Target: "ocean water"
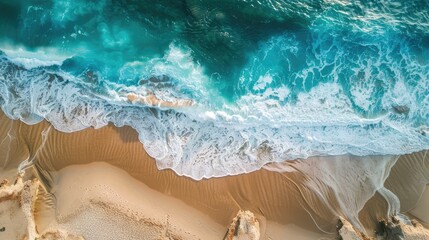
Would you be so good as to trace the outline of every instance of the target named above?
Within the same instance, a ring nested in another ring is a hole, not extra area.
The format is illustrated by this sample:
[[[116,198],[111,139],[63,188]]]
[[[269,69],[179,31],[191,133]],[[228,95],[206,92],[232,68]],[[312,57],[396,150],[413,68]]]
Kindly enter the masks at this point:
[[[46,119],[57,129],[68,133],[91,127],[99,128],[110,123],[120,126],[128,125],[137,130],[147,152],[156,159],[159,168],[171,168],[179,174],[197,179],[238,174],[258,169],[267,163],[302,158],[348,154],[360,156],[383,155],[397,155],[429,149],[429,2],[425,0],[393,1],[304,0],[298,1],[268,0],[264,1],[244,0],[190,0],[128,1],[36,0],[16,1],[0,0],[0,104],[3,111],[11,118],[34,124]],[[148,101],[134,100],[132,95]]]

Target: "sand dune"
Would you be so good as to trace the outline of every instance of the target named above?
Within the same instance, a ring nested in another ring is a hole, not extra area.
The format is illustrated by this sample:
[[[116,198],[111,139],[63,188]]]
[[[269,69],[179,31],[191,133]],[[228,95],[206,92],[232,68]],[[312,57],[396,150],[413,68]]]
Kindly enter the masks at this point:
[[[182,239],[210,239],[220,239],[226,232],[232,220],[240,210],[247,210],[253,213],[258,221],[262,239],[277,239],[285,233],[296,234],[295,239],[335,238],[337,220],[342,217],[367,234],[373,233],[378,220],[395,213],[395,193],[401,202],[401,210],[408,211],[416,207],[426,209],[422,196],[429,171],[427,167],[429,161],[423,153],[398,158],[391,156],[379,156],[363,158],[348,156],[314,158],[269,165],[265,168],[251,173],[228,177],[205,179],[198,181],[179,176],[170,170],[158,170],[153,159],[147,155],[134,130],[128,127],[117,128],[111,125],[98,129],[89,129],[72,133],[63,133],[56,130],[46,121],[30,126],[18,121],[12,121],[1,115],[0,136],[2,140],[0,147],[0,163],[3,169],[1,173],[2,178],[10,177],[28,166],[27,174],[31,179],[31,171],[46,189],[40,190],[35,215],[35,222],[38,233],[53,232],[59,229],[78,236],[86,235],[86,239],[97,239],[91,229],[111,229],[121,236],[117,224],[135,236],[147,233],[150,237],[165,231],[166,225],[171,226],[172,232]],[[93,218],[105,224],[104,226],[89,226]],[[152,225],[145,229],[145,219],[149,219]],[[418,216],[423,221],[427,221],[426,217]],[[102,230],[100,234],[107,234],[106,230]],[[167,222],[166,215],[171,216]],[[326,235],[321,230],[330,234]]]

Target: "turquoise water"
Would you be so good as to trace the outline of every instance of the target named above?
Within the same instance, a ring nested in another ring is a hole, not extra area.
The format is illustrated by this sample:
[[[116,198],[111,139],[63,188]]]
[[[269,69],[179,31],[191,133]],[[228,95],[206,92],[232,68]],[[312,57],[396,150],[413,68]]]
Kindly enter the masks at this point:
[[[148,153],[155,158],[160,168],[170,168],[181,174],[196,178],[230,175],[256,170],[266,163],[313,156],[351,154],[363,156],[409,153],[429,148],[429,1],[278,1],[228,0],[210,1],[196,0],[168,1],[73,1],[69,0],[43,1],[0,1],[0,102],[2,109],[9,117],[33,124],[46,119],[61,131],[70,132],[90,127],[101,127],[111,122],[118,126],[129,125],[136,129]],[[129,101],[128,95],[153,96],[162,101],[172,103],[182,99],[191,101],[194,105],[185,107],[159,106]]]

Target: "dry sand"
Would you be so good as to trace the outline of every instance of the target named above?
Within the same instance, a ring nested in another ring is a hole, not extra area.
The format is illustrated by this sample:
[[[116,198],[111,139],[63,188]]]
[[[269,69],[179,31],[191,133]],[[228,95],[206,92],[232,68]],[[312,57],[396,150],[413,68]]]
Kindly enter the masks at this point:
[[[264,169],[246,174],[196,181],[186,177],[179,176],[170,170],[158,170],[154,161],[144,150],[135,131],[128,127],[117,128],[111,125],[98,129],[91,129],[67,134],[58,131],[45,121],[30,127],[21,122],[7,119],[4,115],[0,115],[0,163],[2,167],[0,178],[14,179],[18,168],[23,169],[29,165],[23,180],[33,182],[40,181],[34,198],[35,204],[31,205],[34,221],[34,228],[27,210],[18,211],[22,206],[16,204],[17,200],[1,200],[0,206],[4,211],[0,213],[0,221],[6,221],[8,215],[12,216],[6,231],[0,232],[0,240],[4,236],[20,236],[32,234],[48,239],[80,239],[222,239],[239,211],[246,210],[255,216],[257,221],[249,220],[249,230],[257,222],[261,239],[332,239],[336,237],[336,221],[339,216],[335,216],[314,193],[303,187],[308,177],[301,172],[275,172]],[[360,215],[362,222],[370,234],[375,228],[375,222],[385,214],[387,205],[376,193],[366,204]],[[429,208],[429,199],[428,194],[422,196],[425,182],[419,177],[420,185],[414,191],[413,199],[404,198],[404,204],[416,210],[410,212],[427,224],[427,214],[420,215]],[[423,177],[429,173],[425,155],[419,154],[397,161],[407,163],[403,166],[396,164],[391,172],[400,174],[402,169],[417,160],[420,165],[419,170]],[[387,181],[392,185],[401,185],[394,191],[401,198],[401,191],[407,187],[406,180],[399,184],[397,177],[390,175]],[[312,221],[316,214],[319,226],[333,234],[328,235],[321,232]],[[335,197],[330,195],[331,189],[322,186],[332,204],[335,204]],[[2,190],[13,188],[17,184],[4,186]],[[20,222],[27,223],[29,227],[21,228]],[[410,173],[400,175],[404,178],[409,178]],[[294,167],[294,163],[285,163],[289,167]],[[248,233],[243,239],[252,239]],[[17,214],[8,214],[7,209]]]

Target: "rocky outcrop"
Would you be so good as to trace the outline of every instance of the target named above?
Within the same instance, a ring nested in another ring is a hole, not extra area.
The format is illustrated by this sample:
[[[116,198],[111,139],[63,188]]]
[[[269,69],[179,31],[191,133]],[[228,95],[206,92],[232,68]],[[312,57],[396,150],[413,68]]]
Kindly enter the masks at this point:
[[[260,229],[259,222],[252,212],[248,211],[244,211],[240,210],[237,215],[233,220],[223,240],[260,240]]]
[[[0,223],[5,225],[0,225],[0,239],[21,239],[56,240],[83,240],[83,238],[79,236],[75,236],[59,230],[52,231],[41,234],[38,233],[34,217],[35,205],[40,187],[41,187],[39,180],[35,178],[28,180],[24,180],[24,175],[18,175],[18,176],[14,183],[10,184],[8,180],[3,180],[0,184]]]
[[[337,230],[338,230],[338,239],[343,240],[425,240],[429,239],[429,230],[423,227],[417,220],[413,220],[409,221],[405,216],[394,216],[389,221],[383,220],[379,221],[379,224],[375,232],[376,236],[374,237],[369,237],[355,229],[348,221],[340,217]]]
[[[338,239],[345,240],[370,240],[364,234],[360,232],[351,225],[352,224],[343,218],[341,216],[340,219],[339,218],[337,226],[338,234]]]

